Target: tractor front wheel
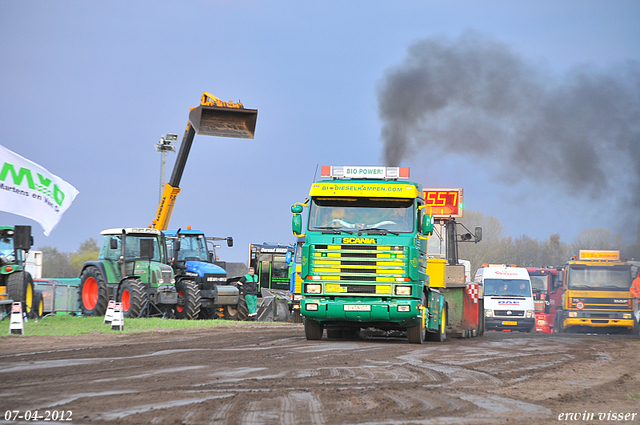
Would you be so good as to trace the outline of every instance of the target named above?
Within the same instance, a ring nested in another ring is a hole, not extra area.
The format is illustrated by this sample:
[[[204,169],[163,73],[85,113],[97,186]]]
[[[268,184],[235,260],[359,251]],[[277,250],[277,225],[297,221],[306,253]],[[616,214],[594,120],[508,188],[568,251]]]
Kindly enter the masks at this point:
[[[193,320],[197,319],[200,313],[201,305],[200,301],[201,301],[200,291],[196,283],[191,280],[182,280],[176,283],[176,289],[178,292],[178,302],[175,308],[175,317],[178,319],[182,319]]]
[[[122,305],[123,315],[126,318],[138,318],[147,298],[147,294],[143,284],[139,279],[126,279],[121,285],[118,298]]]
[[[85,269],[82,273],[80,283],[78,288],[79,300],[82,315],[87,316],[100,316],[105,314],[108,304],[108,292],[106,282],[100,270],[96,267],[90,266]]]

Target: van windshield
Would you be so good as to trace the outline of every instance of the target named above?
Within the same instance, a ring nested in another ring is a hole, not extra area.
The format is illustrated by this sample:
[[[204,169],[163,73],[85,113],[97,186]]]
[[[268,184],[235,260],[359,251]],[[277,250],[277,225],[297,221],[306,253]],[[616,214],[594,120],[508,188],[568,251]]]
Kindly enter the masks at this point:
[[[530,283],[529,280],[521,279],[484,279],[484,296],[503,296],[526,297],[530,297],[532,296]]]

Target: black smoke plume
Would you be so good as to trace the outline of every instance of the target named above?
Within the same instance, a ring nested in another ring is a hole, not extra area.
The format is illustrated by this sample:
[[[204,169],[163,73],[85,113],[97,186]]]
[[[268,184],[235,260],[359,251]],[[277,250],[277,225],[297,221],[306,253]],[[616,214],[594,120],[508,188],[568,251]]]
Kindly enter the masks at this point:
[[[634,231],[640,220],[640,63],[631,61],[603,70],[587,65],[579,66],[559,77],[520,57],[504,44],[476,32],[467,32],[457,39],[433,38],[417,42],[409,48],[407,57],[402,64],[388,71],[380,84],[378,92],[379,112],[383,124],[384,160],[387,165],[399,165],[410,155],[424,155],[431,161],[443,155],[458,155],[483,158],[488,161],[496,158],[496,176],[509,183],[527,180],[547,185],[573,197],[593,200],[595,205],[605,199],[615,200],[615,209]]]

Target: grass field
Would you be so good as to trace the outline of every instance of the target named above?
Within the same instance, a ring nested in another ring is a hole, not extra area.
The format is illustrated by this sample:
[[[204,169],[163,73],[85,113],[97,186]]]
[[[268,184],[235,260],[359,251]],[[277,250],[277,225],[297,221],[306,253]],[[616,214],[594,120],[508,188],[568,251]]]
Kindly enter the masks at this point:
[[[104,317],[84,317],[65,315],[58,315],[45,317],[36,322],[32,319],[24,323],[24,335],[46,335],[53,336],[78,335],[92,333],[130,333],[154,331],[159,329],[174,328],[174,329],[200,327],[212,327],[223,325],[242,326],[250,323],[221,320],[184,320],[153,318],[125,319],[123,331],[116,330],[112,331],[111,326],[103,322]],[[20,337],[20,335],[10,335],[10,317],[8,316],[0,322],[0,338],[9,337]]]

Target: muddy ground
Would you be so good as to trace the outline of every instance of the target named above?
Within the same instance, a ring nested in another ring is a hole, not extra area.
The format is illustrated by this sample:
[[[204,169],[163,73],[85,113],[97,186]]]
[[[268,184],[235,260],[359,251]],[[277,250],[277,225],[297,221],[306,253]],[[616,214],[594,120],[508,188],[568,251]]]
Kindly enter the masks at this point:
[[[39,412],[41,423],[54,423],[43,416],[71,419],[71,423],[102,424],[484,424],[640,423],[640,339],[633,335],[558,335],[491,332],[475,339],[451,339],[444,343],[409,344],[402,338],[367,338],[354,341],[330,340],[306,341],[302,325],[286,323],[244,323],[212,327],[133,334],[97,334],[67,337],[14,336],[0,338],[0,374],[3,383],[0,392],[0,423],[39,423],[16,420],[1,421],[6,410]],[[580,420],[558,420],[562,413],[581,414]],[[606,420],[612,414],[630,414],[621,421]],[[594,416],[592,420],[583,420],[586,414]]]

